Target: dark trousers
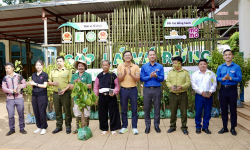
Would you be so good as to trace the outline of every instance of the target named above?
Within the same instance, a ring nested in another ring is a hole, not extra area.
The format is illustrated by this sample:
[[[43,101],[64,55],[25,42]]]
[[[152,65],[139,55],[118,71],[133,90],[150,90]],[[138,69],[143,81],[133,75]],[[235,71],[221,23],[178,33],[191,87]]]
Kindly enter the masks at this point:
[[[62,129],[63,121],[62,112],[62,108],[63,106],[63,110],[65,114],[65,122],[66,128],[71,128],[72,117],[71,114],[71,99],[70,92],[66,91],[63,95],[58,95],[58,93],[54,93],[53,95],[53,99],[56,115],[56,121],[57,121],[56,125],[58,129]]]
[[[196,114],[195,118],[196,128],[201,129],[201,128],[206,129],[208,129],[210,118],[211,120],[211,112],[213,101],[212,95],[210,98],[206,98],[201,95],[197,94],[195,96],[195,106]],[[202,118],[201,120],[202,116],[202,111],[204,107],[203,125],[203,128],[201,124]]]
[[[25,125],[24,120],[24,99],[22,98],[19,98],[15,99],[7,99],[6,102],[6,106],[8,113],[9,122],[9,126],[10,130],[16,131],[15,130],[15,117],[14,119],[15,111],[15,106],[16,108],[18,113],[19,119],[19,126],[20,130],[24,129]]]
[[[47,117],[46,110],[48,103],[48,99],[47,95],[43,96],[34,96],[33,94],[32,99],[32,103],[34,114],[36,119],[36,123],[37,127],[43,129],[47,129],[48,126],[47,121]]]
[[[117,97],[115,96],[112,97],[108,95],[104,95],[100,93],[99,96],[99,101],[98,106],[99,122],[100,130],[104,131],[108,131],[109,130],[108,121],[108,114],[109,112],[110,122],[110,130],[113,131],[120,129],[121,129],[121,125],[120,118],[119,110],[117,101]]]
[[[226,88],[222,86],[220,89],[220,92],[219,99],[222,112],[222,116],[223,126],[225,128],[227,128],[228,120],[228,105],[230,106],[230,110],[231,128],[233,128],[237,126],[237,98],[238,94],[237,90],[237,86]]]
[[[153,99],[154,111],[154,126],[157,127],[160,125],[160,112],[161,100],[161,96],[162,92],[161,87],[159,87],[152,89],[145,87],[144,86],[143,93],[144,108],[145,112],[145,124],[147,128],[151,126],[150,110],[152,105],[152,101]]]
[[[127,128],[128,124],[127,112],[128,108],[128,99],[130,99],[130,101],[132,112],[132,128],[137,128],[138,117],[137,114],[137,105],[138,91],[136,87],[132,89],[127,89],[121,88],[120,93],[120,101],[122,109],[122,128]]]
[[[177,113],[177,112],[178,106],[181,112],[181,119],[182,125],[181,129],[183,130],[187,130],[188,127],[186,126],[187,122],[187,111],[188,101],[187,92],[185,92],[178,95],[177,95],[170,93],[169,98],[169,104],[171,112],[170,124],[170,128],[175,129],[176,129]]]

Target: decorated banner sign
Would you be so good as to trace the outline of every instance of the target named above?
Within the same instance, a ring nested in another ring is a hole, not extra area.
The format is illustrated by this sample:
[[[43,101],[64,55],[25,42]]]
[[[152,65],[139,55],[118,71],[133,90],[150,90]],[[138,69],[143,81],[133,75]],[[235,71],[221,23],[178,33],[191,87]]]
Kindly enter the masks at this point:
[[[95,81],[98,74],[102,72],[104,70],[102,69],[87,69],[86,72],[90,73],[92,77],[92,81]],[[199,70],[198,66],[183,66],[182,68],[188,71],[190,75],[191,76],[195,71]],[[169,72],[169,71],[173,69],[172,67],[164,67],[164,79],[166,79]],[[117,69],[115,68],[111,70],[109,70],[115,73],[116,75],[117,73]]]
[[[167,51],[163,51],[161,56],[162,58],[162,64],[166,64],[168,63],[172,64],[172,60],[171,59],[172,57],[181,56],[182,57],[183,61],[183,63],[187,61],[189,62],[187,63],[191,63],[195,62],[198,63],[200,59],[207,59],[207,61],[211,61],[212,57],[210,55],[210,51],[206,50],[202,51],[203,52],[198,51],[192,52],[194,51],[189,51],[189,47],[182,48],[182,46],[180,45],[175,45],[178,50],[179,50],[182,52],[181,55],[180,55],[179,51],[176,51],[175,54],[170,53],[172,52]],[[65,59],[69,61],[70,64],[74,64],[75,61],[81,60],[85,60],[87,61],[87,65],[90,65],[95,59],[95,58],[94,54],[86,54],[88,50],[88,48],[87,47],[82,50],[82,55],[81,53],[77,53],[77,55],[74,59],[73,56],[70,54],[66,55],[65,58]],[[140,51],[138,55],[134,52],[132,52],[132,56],[135,63],[136,64],[145,64],[149,62],[148,55],[148,54],[146,51],[145,53],[141,52]],[[125,47],[121,47],[119,50],[120,53],[116,53],[113,59],[113,65],[118,65],[122,63],[123,63],[122,54],[122,53],[125,49]],[[107,60],[107,53],[104,53],[103,55],[103,59],[106,60]],[[152,47],[149,49],[153,49],[156,47]]]
[[[176,30],[172,30],[171,32],[170,30],[170,36],[165,36],[165,39],[186,39],[186,35],[181,35],[183,36],[178,35],[178,32]]]
[[[86,36],[86,39],[90,42],[92,42],[96,40],[96,34],[93,32],[88,32]]]
[[[109,29],[108,26],[106,22],[88,22],[76,23],[68,22],[66,23],[65,23],[59,26],[58,29],[64,26],[68,26],[78,30],[105,30]]]
[[[62,36],[63,41],[61,42],[64,43],[72,43],[71,39],[72,37],[71,33],[69,32],[64,32]]]
[[[189,38],[198,38],[199,36],[199,28],[190,28],[189,31]]]
[[[200,18],[184,19],[166,19],[164,23],[164,27],[193,27],[198,25],[206,21],[212,21],[218,23],[215,19],[207,17],[202,17],[204,18]]]
[[[75,42],[84,42],[84,32],[75,32]]]
[[[100,42],[107,42],[107,39],[108,35],[106,31],[101,31],[98,33],[99,41]]]

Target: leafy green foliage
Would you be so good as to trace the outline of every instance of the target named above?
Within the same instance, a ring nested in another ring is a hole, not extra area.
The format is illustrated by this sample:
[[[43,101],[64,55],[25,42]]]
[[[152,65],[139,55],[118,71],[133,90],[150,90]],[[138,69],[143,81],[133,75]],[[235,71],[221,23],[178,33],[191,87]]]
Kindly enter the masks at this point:
[[[19,72],[19,73],[23,71],[24,70],[22,64],[20,63],[22,62],[17,60],[16,59],[15,64],[14,72]]]
[[[228,44],[235,55],[236,52],[239,52],[239,32],[235,32],[230,38],[229,40],[225,41],[226,42],[222,44]]]
[[[167,88],[166,89],[163,93],[163,97],[161,101],[161,105],[162,104],[166,103],[164,104],[169,105],[169,98],[170,90],[171,89]]]
[[[24,94],[27,96],[31,96],[32,94],[32,89],[31,85],[28,85],[27,83],[27,87],[23,89]],[[26,81],[27,82],[31,81],[32,80],[30,76]]]
[[[222,52],[217,51],[219,50],[215,50],[211,52],[211,56],[212,58],[210,62],[208,64],[209,69],[213,71],[215,73],[217,72],[217,68],[220,67],[218,66],[224,63],[223,55]]]
[[[189,108],[190,110],[194,110],[195,106],[195,93],[191,86],[190,86],[187,91],[188,98],[188,102]]]
[[[143,109],[144,104],[143,101],[143,97],[140,92],[139,94],[138,92],[137,104],[139,109],[144,110]],[[140,111],[141,110],[139,110],[139,111]]]
[[[91,106],[94,105],[96,100],[97,100],[97,96],[95,95],[93,91],[89,94],[88,91],[87,85],[81,82],[75,82],[74,85],[74,87],[71,94],[72,99],[74,97],[76,97],[76,104],[79,106],[80,110],[83,110],[83,108],[87,108],[87,106]]]
[[[250,57],[246,59],[243,58],[243,54],[239,52],[235,52],[233,60],[233,62],[239,65],[241,69],[242,75],[242,79],[241,83],[244,87],[248,87],[248,81],[250,81]],[[241,87],[240,92],[241,94],[242,89]]]

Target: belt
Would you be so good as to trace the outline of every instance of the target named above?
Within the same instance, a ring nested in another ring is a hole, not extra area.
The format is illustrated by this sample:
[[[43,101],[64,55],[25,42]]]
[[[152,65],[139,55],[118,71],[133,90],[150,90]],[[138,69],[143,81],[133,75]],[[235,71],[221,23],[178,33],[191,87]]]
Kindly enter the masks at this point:
[[[148,88],[152,89],[159,88],[159,85],[158,87],[152,86],[151,86],[149,87],[145,87]]]
[[[104,92],[106,93],[99,93],[106,96],[107,95],[109,95],[109,92]]]
[[[121,87],[121,88],[129,90],[132,89],[137,88],[135,87]]]
[[[180,95],[184,93],[186,93],[186,90],[185,92],[177,93],[170,92],[173,94],[176,95]]]
[[[221,87],[228,88],[233,87],[237,87],[237,83],[236,85],[221,85]]]

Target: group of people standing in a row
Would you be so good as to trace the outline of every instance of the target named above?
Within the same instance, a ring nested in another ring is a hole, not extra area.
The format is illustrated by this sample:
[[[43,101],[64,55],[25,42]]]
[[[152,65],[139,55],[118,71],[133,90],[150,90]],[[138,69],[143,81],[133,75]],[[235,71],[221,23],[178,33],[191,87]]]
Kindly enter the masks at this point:
[[[125,62],[117,67],[117,75],[109,71],[110,62],[105,59],[102,63],[103,72],[99,73],[95,81],[93,90],[98,98],[95,105],[98,105],[99,119],[99,126],[102,131],[101,135],[107,134],[110,130],[112,135],[117,135],[116,130],[120,129],[119,133],[122,134],[128,131],[128,121],[127,117],[128,103],[128,99],[130,100],[132,115],[132,131],[135,135],[139,133],[137,129],[138,116],[137,115],[137,105],[138,91],[136,86],[138,81],[144,82],[143,95],[146,128],[144,133],[149,134],[151,125],[150,112],[153,101],[154,109],[154,127],[157,133],[161,133],[160,124],[160,110],[162,93],[161,84],[164,79],[164,69],[162,65],[156,62],[157,53],[153,50],[148,50],[149,63],[143,65],[141,69],[136,65],[131,62],[133,54],[129,51],[124,51],[123,56]],[[167,87],[170,89],[169,102],[171,113],[169,133],[176,131],[177,109],[179,108],[181,112],[181,128],[184,134],[188,135],[187,126],[187,112],[188,100],[187,91],[190,86],[195,90],[195,108],[196,112],[195,121],[197,134],[201,133],[201,130],[210,135],[211,133],[208,128],[211,115],[211,110],[213,102],[212,93],[216,91],[217,81],[221,83],[219,98],[222,114],[223,127],[218,133],[222,134],[228,131],[227,125],[228,121],[228,105],[230,105],[231,121],[231,131],[232,135],[237,135],[235,128],[237,124],[237,115],[236,110],[237,104],[237,85],[242,79],[241,69],[238,65],[232,62],[233,54],[231,50],[228,49],[223,52],[225,63],[219,66],[217,70],[217,77],[212,71],[207,69],[207,63],[206,59],[201,59],[198,64],[199,70],[192,74],[191,79],[188,71],[182,68],[183,59],[179,56],[172,58],[173,65],[173,69],[168,73],[166,81]],[[74,82],[81,82],[87,85],[89,92],[92,86],[92,78],[90,74],[86,72],[87,68],[86,62],[80,60],[75,63],[75,68],[79,71],[72,75],[70,70],[64,68],[64,57],[60,56],[56,58],[58,68],[50,72],[49,75],[42,71],[44,65],[42,61],[38,60],[35,64],[37,72],[32,75],[32,80],[26,83],[22,76],[14,72],[14,67],[12,63],[5,63],[5,69],[7,74],[2,81],[2,89],[7,95],[6,106],[8,113],[10,131],[6,134],[7,136],[15,133],[15,123],[14,114],[16,105],[19,116],[19,122],[20,132],[24,134],[27,133],[24,129],[24,102],[21,90],[25,88],[27,83],[33,87],[32,96],[32,104],[36,120],[36,124],[38,128],[34,133],[45,134],[47,127],[46,108],[48,104],[47,89],[47,83],[54,88],[53,100],[56,114],[56,128],[52,133],[57,133],[62,130],[63,121],[62,114],[62,107],[65,115],[66,134],[71,133],[71,124],[72,120],[71,111],[71,99],[69,89],[74,89]],[[78,128],[82,113],[78,106],[74,103],[73,111],[76,118],[77,129]],[[116,96],[120,91],[120,96],[122,125],[121,125],[119,110]],[[83,111],[87,121],[87,125],[89,125],[90,107]],[[204,109],[203,123],[201,126],[203,109]],[[110,124],[108,124],[108,114],[110,118]],[[76,129],[73,133],[77,133]]]

